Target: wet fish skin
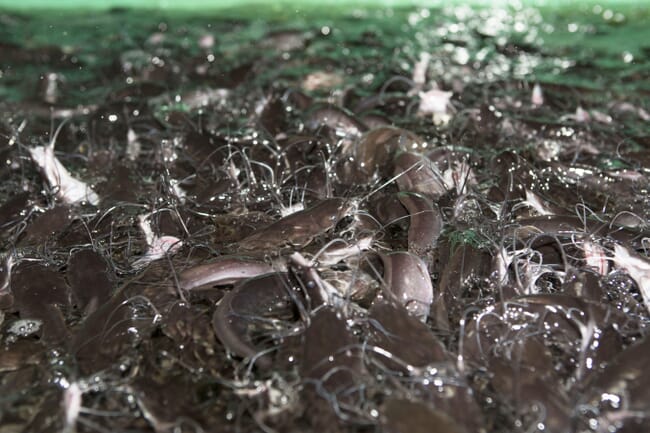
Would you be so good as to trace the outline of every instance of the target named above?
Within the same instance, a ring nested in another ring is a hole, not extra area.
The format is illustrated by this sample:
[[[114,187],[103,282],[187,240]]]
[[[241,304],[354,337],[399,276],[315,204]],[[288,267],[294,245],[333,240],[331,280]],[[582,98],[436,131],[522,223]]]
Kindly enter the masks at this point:
[[[543,431],[554,433],[562,433],[572,430],[571,403],[570,399],[562,389],[560,381],[541,376],[540,373],[516,362],[502,359],[495,359],[490,362],[491,381],[492,385],[504,400],[509,401],[515,408],[515,419],[519,420],[537,416],[538,420],[537,428],[542,423]]]
[[[469,433],[466,429],[447,414],[439,410],[437,410],[422,402],[404,399],[390,398],[384,404],[382,408],[382,419],[383,431],[387,433]]]
[[[349,213],[353,205],[349,201],[338,198],[330,198],[318,202],[309,208],[286,216],[266,227],[256,231],[239,242],[238,246],[245,251],[274,249],[283,245],[298,246],[303,246],[309,243],[317,236],[335,227],[339,220]]]
[[[212,262],[199,265],[183,270],[179,276],[179,281],[181,289],[186,290],[191,290],[203,285],[209,284],[216,285],[223,285],[232,284],[242,279],[246,279],[274,272],[273,268],[267,263],[242,256],[221,256]]]
[[[545,233],[561,236],[568,236],[585,233],[596,236],[609,237],[625,245],[629,245],[633,246],[638,245],[644,234],[636,231],[621,227],[610,227],[610,224],[606,222],[600,222],[589,219],[583,219],[575,215],[545,215],[543,216],[524,218],[517,221],[517,225],[512,227],[512,234],[515,238],[524,242],[534,238],[540,234]]]
[[[419,154],[408,152],[402,152],[394,159],[396,182],[401,192],[419,193],[425,196],[434,199],[438,198],[446,193],[447,189],[441,172],[434,166],[432,161],[425,156]]]
[[[409,212],[409,217],[410,221],[408,233],[408,240],[409,250],[424,259],[431,254],[436,245],[441,233],[443,226],[442,216],[437,206],[424,196],[413,193],[405,193],[403,192],[398,194],[399,200]]]
[[[588,407],[594,408],[600,412],[596,417],[598,424],[599,431],[605,431],[612,427],[616,427],[616,431],[631,432],[649,431],[650,427],[650,418],[647,411],[650,406],[650,379],[647,373],[647,363],[650,358],[650,339],[647,335],[641,340],[619,352],[590,384],[588,390],[581,399],[581,403]],[[588,430],[585,424],[583,431]]]
[[[66,276],[70,284],[71,290],[78,303],[81,308],[85,309],[87,314],[91,313],[110,299],[113,286],[110,276],[110,270],[106,261],[100,253],[90,249],[84,249],[76,252],[69,259],[66,272]]]
[[[452,424],[458,424],[460,431],[484,431],[486,425],[473,393],[442,343],[427,325],[409,314],[404,307],[394,302],[379,299],[371,306],[368,320],[368,341],[380,350],[374,350],[372,356],[391,373],[410,377],[409,399],[434,407],[453,420]],[[433,376],[424,381],[422,376],[429,375],[434,370]],[[400,386],[392,394],[399,394]]]
[[[384,292],[386,297],[390,299],[394,299],[399,303],[405,306],[409,312],[425,322],[429,314],[429,310],[434,298],[434,291],[429,273],[426,265],[417,255],[407,252],[391,252],[393,253],[380,254],[384,267],[383,279],[387,286]]]
[[[358,139],[344,144],[342,151],[342,157],[337,167],[337,175],[342,182],[347,185],[362,185],[388,178],[393,172],[394,162],[394,156],[397,152],[422,146],[423,140],[415,134],[406,130],[394,127],[380,127],[367,132]]]
[[[606,305],[570,295],[554,293],[522,296],[498,303],[485,309],[466,325],[464,339],[464,356],[467,361],[476,365],[482,365],[490,362],[490,354],[501,349],[505,341],[518,340],[527,335],[526,330],[543,330],[545,339],[554,342],[564,355],[576,358],[575,367],[564,372],[562,379],[584,384],[595,374],[599,373],[608,360],[621,350],[623,342],[616,329],[625,328],[629,319],[622,313]]]
[[[332,104],[321,104],[311,108],[308,114],[306,122],[308,127],[312,129],[316,129],[322,126],[326,126],[334,130],[340,129],[347,135],[358,135],[367,130],[367,127],[353,114],[344,109]]]
[[[410,314],[403,306],[391,301],[378,299],[374,302],[369,311],[369,340],[389,353],[394,355],[399,360],[393,360],[389,358],[382,358],[382,362],[390,368],[395,369],[404,373],[408,373],[407,365],[420,368],[432,364],[450,361],[449,356],[441,342],[426,325]]]
[[[293,298],[290,293],[291,289],[286,274],[278,273],[272,273],[246,280],[238,284],[222,298],[214,312],[212,320],[213,329],[218,339],[227,350],[238,356],[253,360],[260,368],[270,368],[271,360],[268,355],[256,356],[261,352],[254,344],[250,335],[249,331],[259,325],[260,321],[265,318],[274,318],[292,315],[293,307]]]
[[[16,265],[11,276],[10,286],[14,297],[14,304],[19,313],[21,318],[36,318],[43,321],[41,337],[46,344],[56,345],[66,343],[69,333],[60,307],[64,308],[70,306],[70,290],[62,275],[54,269],[41,264],[32,264],[27,261]]]
[[[300,368],[302,375],[315,381],[323,381],[322,385],[329,393],[338,393],[353,386],[359,375],[363,374],[365,370],[358,340],[348,328],[343,317],[339,317],[334,308],[326,307],[315,312],[303,336],[304,340],[303,352]],[[337,338],[330,338],[335,334]]]
[[[468,295],[468,289],[478,286],[479,288],[487,286],[493,269],[492,262],[492,257],[490,252],[477,248],[469,244],[462,244],[454,250],[448,263],[442,268],[439,283],[439,290],[452,319],[460,314],[460,310],[463,309],[464,304],[461,300]]]

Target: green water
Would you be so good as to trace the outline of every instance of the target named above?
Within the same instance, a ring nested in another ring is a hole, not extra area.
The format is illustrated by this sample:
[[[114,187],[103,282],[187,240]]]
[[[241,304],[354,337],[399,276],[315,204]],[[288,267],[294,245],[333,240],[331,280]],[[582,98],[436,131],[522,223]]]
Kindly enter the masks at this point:
[[[259,0],[188,0],[181,2],[166,0],[109,0],[101,1],[61,0],[56,2],[45,0],[27,0],[19,2],[1,0],[0,6],[15,9],[30,9],[37,8],[60,9],[107,9],[115,7],[143,8],[150,9],[191,10],[219,9],[237,7],[249,7],[253,4],[257,9],[260,4],[268,4]],[[459,1],[452,2],[437,0],[358,0],[354,2],[354,6],[397,7],[421,6],[426,7],[438,7],[452,3],[491,6],[496,5],[500,6],[517,3],[507,0],[481,0]],[[597,2],[593,0],[579,0],[570,2],[559,0],[528,0],[528,1],[519,2],[529,6],[556,7],[574,7],[578,4],[594,5],[599,4],[604,6],[637,5],[647,4],[647,1],[639,0],[609,0]],[[273,2],[276,6],[300,8],[309,8],[325,4],[349,8],[351,3],[347,0],[328,0],[324,1],[312,0],[277,0]]]
[[[150,50],[149,38],[163,29],[165,55],[201,55],[197,42],[205,34],[213,34],[217,41],[213,51],[221,62],[234,66],[256,59],[269,57],[269,53],[253,44],[270,32],[289,29],[308,32],[318,36],[302,55],[316,57],[312,70],[321,70],[320,61],[336,68],[350,68],[356,75],[346,74],[344,86],[356,86],[370,93],[386,79],[397,73],[408,77],[421,51],[442,58],[437,74],[442,82],[473,63],[481,63],[481,70],[467,79],[478,83],[508,81],[536,82],[575,86],[583,103],[597,103],[617,96],[646,107],[650,83],[650,10],[646,2],[608,2],[603,5],[580,1],[567,8],[566,2],[551,2],[540,8],[509,2],[503,6],[486,8],[464,6],[410,7],[378,7],[377,4],[414,4],[400,1],[368,2],[352,7],[340,1],[322,3],[314,1],[290,2],[250,6],[249,2],[166,2],[160,1],[138,2],[138,8],[157,7],[153,10],[113,9],[101,12],[87,10],[118,5],[122,2],[58,2],[56,11],[37,11],[47,2],[27,0],[19,3],[0,1],[0,6],[30,10],[29,14],[7,11],[0,15],[0,41],[30,48],[57,45],[84,65],[65,69],[69,103],[89,103],[106,95],[115,83],[99,86],[92,80],[124,51]],[[15,64],[0,71],[0,99],[16,101],[28,94],[44,71],[35,64]],[[263,88],[277,82],[286,82],[311,71],[286,65],[280,70],[270,69],[256,76],[254,85]],[[368,32],[377,36],[377,43],[367,46],[360,42]],[[373,76],[369,81],[361,82],[364,69]],[[194,84],[188,81],[181,90],[191,89]],[[331,29],[326,36],[318,33],[323,29]],[[212,12],[198,14],[207,8]]]

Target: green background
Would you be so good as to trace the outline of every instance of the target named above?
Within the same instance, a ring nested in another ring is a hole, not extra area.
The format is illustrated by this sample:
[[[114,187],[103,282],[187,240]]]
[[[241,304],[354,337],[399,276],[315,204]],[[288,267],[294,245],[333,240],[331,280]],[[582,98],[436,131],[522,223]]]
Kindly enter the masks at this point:
[[[380,6],[422,6],[433,7],[449,5],[450,3],[459,4],[486,5],[503,5],[514,4],[510,0],[472,0],[468,1],[448,0],[356,0],[352,1],[348,0],[277,0],[273,1],[245,0],[102,0],[0,0],[0,8],[18,10],[41,9],[108,9],[114,7],[134,7],[148,9],[159,8],[163,9],[196,10],[249,7],[258,5],[284,7],[310,8],[316,6],[333,5],[339,7],[351,7],[375,5]],[[628,5],[650,5],[650,0],[608,0],[604,1],[588,0],[523,0],[524,5],[559,8],[572,8],[578,3],[585,5],[615,5],[619,6]]]

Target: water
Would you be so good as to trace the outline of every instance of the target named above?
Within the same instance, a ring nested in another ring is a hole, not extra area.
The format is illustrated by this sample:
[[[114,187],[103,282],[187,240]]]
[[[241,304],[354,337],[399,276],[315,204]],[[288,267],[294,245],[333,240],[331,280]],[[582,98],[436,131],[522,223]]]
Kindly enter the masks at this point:
[[[439,424],[448,432],[595,431],[648,428],[646,381],[638,360],[647,358],[650,296],[648,248],[648,178],[650,11],[644,6],[581,5],[575,8],[535,8],[514,4],[501,7],[377,8],[226,9],[217,14],[130,11],[0,14],[0,177],[0,249],[0,421],[1,431],[216,431],[427,431]]]

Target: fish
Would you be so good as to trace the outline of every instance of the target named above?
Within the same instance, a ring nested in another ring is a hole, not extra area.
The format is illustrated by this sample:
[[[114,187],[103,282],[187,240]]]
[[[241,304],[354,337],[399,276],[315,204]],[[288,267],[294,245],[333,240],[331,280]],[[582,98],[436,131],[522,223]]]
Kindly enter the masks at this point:
[[[397,195],[399,200],[409,212],[408,246],[409,250],[423,259],[428,258],[434,251],[443,228],[443,221],[441,213],[437,206],[425,197],[419,194],[402,192]]]
[[[246,280],[238,284],[222,298],[214,312],[212,322],[213,329],[218,339],[228,351],[237,356],[244,358],[263,369],[269,369],[272,361],[269,354],[264,353],[263,349],[256,346],[250,331],[256,328],[260,329],[272,327],[272,319],[293,318],[294,300],[291,293],[293,289],[288,280],[286,274],[278,273],[270,273]]]
[[[264,262],[243,256],[222,256],[209,263],[204,263],[181,271],[179,275],[179,280],[180,288],[184,290],[192,290],[205,285],[227,285],[236,283],[238,281],[274,272],[273,267]]]
[[[379,253],[384,266],[383,279],[386,285],[384,293],[387,298],[395,300],[406,308],[410,313],[424,321],[427,319],[434,296],[433,285],[425,263],[417,255],[407,252]]]
[[[237,243],[239,248],[247,251],[254,250],[267,250],[285,246],[302,247],[312,242],[315,237],[322,234],[335,227],[338,222],[352,210],[352,203],[346,200],[338,198],[329,198],[317,202],[305,210],[299,211],[280,219],[266,227],[257,230]]]
[[[56,139],[64,123],[62,123],[57,130],[49,144],[42,146],[32,147],[28,148],[29,154],[56,195],[63,203],[70,204],[87,203],[94,206],[99,205],[100,198],[94,190],[86,183],[74,177],[56,157],[54,153],[54,147]]]

